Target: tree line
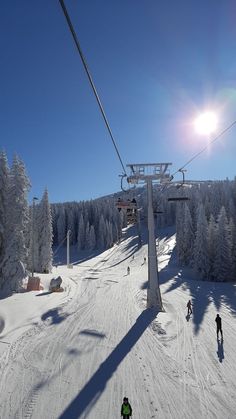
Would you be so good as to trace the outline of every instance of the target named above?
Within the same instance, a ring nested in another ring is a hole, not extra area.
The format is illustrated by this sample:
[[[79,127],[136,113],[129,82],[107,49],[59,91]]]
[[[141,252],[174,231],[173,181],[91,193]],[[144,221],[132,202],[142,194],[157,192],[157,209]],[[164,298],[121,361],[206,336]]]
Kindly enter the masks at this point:
[[[189,200],[183,204],[177,203],[176,220],[176,246],[177,254],[180,265],[193,267],[200,277],[205,280],[218,281],[227,281],[236,279],[236,180],[231,181],[227,180],[194,185],[190,188],[185,189],[185,193]]]

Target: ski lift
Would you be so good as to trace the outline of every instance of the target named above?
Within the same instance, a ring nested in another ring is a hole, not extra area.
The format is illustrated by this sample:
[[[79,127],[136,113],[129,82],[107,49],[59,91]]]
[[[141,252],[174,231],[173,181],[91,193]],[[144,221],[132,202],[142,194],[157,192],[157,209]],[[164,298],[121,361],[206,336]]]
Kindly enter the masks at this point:
[[[168,200],[170,202],[183,202],[191,200],[189,199],[191,198],[181,196],[177,196],[175,197],[169,197]],[[184,169],[179,169],[179,172],[183,173],[182,174],[183,179],[182,180],[181,184],[177,185],[178,190],[179,188],[184,186],[185,182],[185,174],[186,170]]]
[[[126,200],[122,200],[120,197],[115,204],[119,212],[123,209],[126,213],[127,221],[128,224],[133,224],[137,222],[137,203],[135,198],[131,199],[133,200],[128,199]]]

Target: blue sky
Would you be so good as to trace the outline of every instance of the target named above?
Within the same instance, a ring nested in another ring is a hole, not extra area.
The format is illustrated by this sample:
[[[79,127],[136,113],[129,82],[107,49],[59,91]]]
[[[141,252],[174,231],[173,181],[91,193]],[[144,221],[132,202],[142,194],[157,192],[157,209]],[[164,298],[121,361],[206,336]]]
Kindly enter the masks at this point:
[[[64,0],[68,9],[106,113],[124,163],[163,162],[173,162],[173,172],[207,144],[207,138],[201,137],[195,133],[192,124],[196,114],[206,109],[216,110],[219,117],[219,131],[229,125],[236,117],[236,4],[234,0],[85,0]],[[32,185],[31,196],[41,196],[45,187],[49,189],[49,195],[52,202],[89,199],[118,191],[122,169],[114,150],[69,31],[58,0],[3,0],[0,4],[0,37],[1,65],[0,124],[1,146],[7,153],[10,163],[15,152],[24,160]],[[236,130],[235,126],[231,131],[188,167],[187,179],[221,179],[235,177]]]

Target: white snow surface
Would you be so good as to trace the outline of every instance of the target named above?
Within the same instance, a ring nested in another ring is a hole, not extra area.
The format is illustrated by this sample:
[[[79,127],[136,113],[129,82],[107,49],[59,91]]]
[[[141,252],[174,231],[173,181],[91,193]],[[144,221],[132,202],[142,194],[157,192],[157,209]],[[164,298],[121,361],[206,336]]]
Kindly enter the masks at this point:
[[[132,237],[128,228],[121,243],[99,255],[69,269],[65,266],[55,267],[52,274],[40,275],[44,290],[18,294],[0,300],[0,418],[67,419],[77,418],[104,419],[119,418],[123,397],[127,396],[132,406],[134,419],[167,418],[215,418],[224,419],[236,417],[236,378],[235,355],[236,340],[235,325],[236,308],[235,285],[205,282],[191,278],[191,270],[180,270],[175,263],[172,251],[175,245],[175,236],[170,234],[159,240],[158,248],[161,290],[165,312],[157,313],[145,308],[148,265],[142,262],[147,253],[147,246],[137,249],[137,238]],[[59,274],[63,280],[64,293],[47,293],[50,279]],[[222,315],[224,342],[216,340],[215,318],[217,311]],[[190,297],[193,302],[193,315],[188,319],[186,304]],[[128,265],[131,269],[130,276],[126,275]]]

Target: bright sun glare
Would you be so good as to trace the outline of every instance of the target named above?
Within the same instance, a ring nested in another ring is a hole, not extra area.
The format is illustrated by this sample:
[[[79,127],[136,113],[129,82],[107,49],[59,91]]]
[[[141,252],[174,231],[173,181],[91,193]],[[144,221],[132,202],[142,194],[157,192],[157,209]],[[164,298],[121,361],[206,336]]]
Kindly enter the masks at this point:
[[[216,114],[213,112],[208,111],[202,114],[197,117],[194,123],[195,129],[199,134],[206,135],[213,133],[216,130],[218,121],[217,120]]]

